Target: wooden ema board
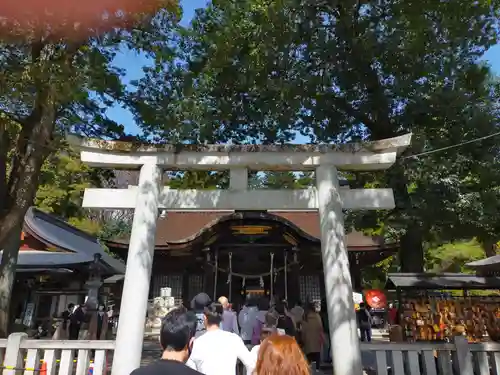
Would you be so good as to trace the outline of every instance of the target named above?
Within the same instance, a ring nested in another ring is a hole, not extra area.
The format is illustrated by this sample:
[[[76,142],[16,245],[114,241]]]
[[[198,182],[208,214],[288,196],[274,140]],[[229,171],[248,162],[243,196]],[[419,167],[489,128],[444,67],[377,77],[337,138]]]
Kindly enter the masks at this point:
[[[405,338],[410,341],[451,341],[452,337],[464,334],[469,342],[480,342],[489,339],[495,341],[500,341],[500,300],[492,298],[468,298],[455,300],[451,299],[428,298],[426,299],[409,299],[403,300],[402,307],[400,311],[400,320],[404,333]]]

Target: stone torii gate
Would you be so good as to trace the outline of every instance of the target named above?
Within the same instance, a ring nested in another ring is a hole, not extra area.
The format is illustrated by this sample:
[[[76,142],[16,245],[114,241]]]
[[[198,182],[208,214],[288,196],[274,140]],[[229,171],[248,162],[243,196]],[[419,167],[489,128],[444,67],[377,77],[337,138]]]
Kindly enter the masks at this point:
[[[398,154],[410,144],[411,133],[400,137],[367,143],[339,145],[237,145],[166,145],[160,147],[113,141],[86,139],[70,136],[68,141],[80,150],[82,162],[94,167],[140,169],[139,185],[128,189],[86,189],[83,202],[83,207],[106,209],[135,209],[126,267],[112,375],[127,375],[140,365],[154,248],[157,217],[160,210],[319,210],[322,256],[334,371],[336,375],[362,375],[361,358],[346,245],[344,239],[343,209],[392,209],[395,205],[392,189],[339,189],[338,170],[361,171],[384,170],[394,164]],[[230,170],[230,188],[226,190],[174,190],[162,186],[163,170]],[[248,170],[316,171],[316,187],[303,190],[248,190]]]

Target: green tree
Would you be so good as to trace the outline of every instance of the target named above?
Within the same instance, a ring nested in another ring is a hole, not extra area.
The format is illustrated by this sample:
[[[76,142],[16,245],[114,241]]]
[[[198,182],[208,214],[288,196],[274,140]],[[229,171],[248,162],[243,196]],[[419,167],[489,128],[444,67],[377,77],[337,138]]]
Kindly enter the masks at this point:
[[[298,133],[310,137],[313,142],[335,142],[383,139],[409,132],[413,132],[413,143],[406,155],[426,152],[497,132],[499,100],[498,83],[491,81],[488,67],[477,63],[483,52],[498,42],[500,4],[484,2],[473,3],[463,0],[451,2],[419,1],[340,1],[332,3],[288,0],[265,3],[259,0],[221,0],[198,12],[190,28],[185,31],[178,61],[171,64],[160,63],[149,70],[145,78],[137,83],[136,111],[146,132],[153,137],[206,142],[288,142]],[[498,175],[485,171],[498,171],[498,142],[491,138],[481,142],[415,158],[403,158],[390,170],[383,173],[354,173],[353,187],[370,185],[391,186],[395,192],[397,209],[388,212],[357,215],[359,225],[366,227],[382,226],[402,243],[401,266],[405,271],[421,271],[424,266],[424,242],[476,236],[466,229],[462,199],[466,194],[478,192],[498,182]]]
[[[309,173],[306,174],[302,173],[286,172],[272,171],[264,172],[262,178],[262,187],[270,189],[305,189],[314,185],[314,179],[313,174]]]
[[[426,254],[426,267],[429,271],[438,273],[441,272],[463,273],[467,272],[472,273],[471,270],[466,268],[464,264],[483,258],[483,250],[480,243],[475,240],[471,240],[469,241],[462,241],[446,244],[429,249]]]
[[[34,204],[39,208],[46,212],[52,213],[62,218],[67,219],[74,217],[80,217],[83,210],[81,206],[84,189],[100,184],[96,179],[96,173],[81,162],[78,155],[69,151],[64,151],[52,155],[47,159],[42,167],[38,189],[36,193]]]
[[[166,185],[173,189],[201,189],[210,190],[227,188],[229,184],[229,174],[224,171],[186,171],[180,172],[170,173],[167,178]]]
[[[34,201],[43,165],[47,157],[60,147],[60,141],[68,131],[88,135],[113,138],[123,133],[122,126],[111,121],[105,114],[107,108],[114,102],[125,99],[125,91],[121,79],[123,72],[113,65],[113,59],[120,49],[129,48],[151,52],[156,43],[170,38],[169,30],[178,17],[177,7],[170,1],[157,0],[153,3],[161,9],[155,13],[131,13],[123,9],[108,9],[107,17],[94,16],[101,21],[99,25],[67,21],[71,19],[51,18],[50,14],[32,16],[28,23],[23,20],[4,18],[0,26],[0,156],[0,247],[3,251],[0,269],[0,335],[5,336],[7,331],[8,309],[17,260],[22,222],[27,209]],[[73,30],[60,26],[74,25]]]
[[[474,184],[479,185],[474,189],[470,189],[462,195],[459,206],[461,221],[459,228],[477,239],[481,245],[486,256],[490,257],[497,254],[498,242],[500,239],[500,189],[496,178],[489,183],[481,183],[474,180]],[[491,174],[491,171],[485,171],[485,174]],[[498,173],[498,171],[492,171]]]
[[[48,157],[43,166],[39,184],[34,204],[45,212],[51,213],[66,220],[79,229],[103,239],[119,238],[129,234],[131,224],[132,214],[126,211],[122,212],[110,210],[96,212],[82,208],[83,195],[86,188],[97,187],[108,187],[115,186],[115,175],[113,171],[90,168],[81,162],[78,154],[69,149],[61,151]]]
[[[253,189],[305,189],[314,185],[314,177],[312,173],[305,173],[283,172],[271,171],[259,172],[249,171],[249,187]],[[207,190],[220,189],[227,189],[229,186],[229,173],[226,171],[207,172],[203,171],[188,171],[184,172],[177,172],[168,174],[166,185],[173,189],[203,189]]]

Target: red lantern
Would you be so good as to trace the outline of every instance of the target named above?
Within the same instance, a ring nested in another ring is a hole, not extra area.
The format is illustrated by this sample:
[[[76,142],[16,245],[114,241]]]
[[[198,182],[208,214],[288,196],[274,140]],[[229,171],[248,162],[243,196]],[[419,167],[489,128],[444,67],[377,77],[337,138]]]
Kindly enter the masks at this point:
[[[386,307],[387,305],[387,299],[383,291],[379,290],[368,290],[364,292],[365,299],[367,303],[371,308],[376,309],[382,309]]]

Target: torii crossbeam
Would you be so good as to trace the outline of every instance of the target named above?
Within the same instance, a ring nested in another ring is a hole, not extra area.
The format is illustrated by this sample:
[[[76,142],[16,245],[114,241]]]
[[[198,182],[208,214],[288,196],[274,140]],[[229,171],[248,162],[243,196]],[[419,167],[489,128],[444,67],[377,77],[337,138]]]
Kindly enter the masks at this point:
[[[130,241],[113,365],[111,375],[127,375],[140,365],[158,213],[159,209],[167,210],[318,210],[320,219],[322,256],[334,371],[335,375],[362,375],[362,368],[347,251],[344,240],[345,235],[342,209],[394,209],[393,189],[344,189],[339,186],[338,170],[370,171],[387,169],[395,163],[397,157],[411,142],[411,133],[400,137],[365,143],[339,145],[248,145],[240,146],[218,145],[173,145],[155,146],[123,142],[86,139],[70,136],[69,143],[80,149],[82,162],[95,167],[140,169],[139,185],[125,189],[86,189],[83,206],[88,208],[135,209]],[[175,190],[162,187],[162,175],[164,170],[230,170],[230,188],[226,190]],[[301,190],[249,190],[248,185],[248,170],[315,171],[316,188]]]

